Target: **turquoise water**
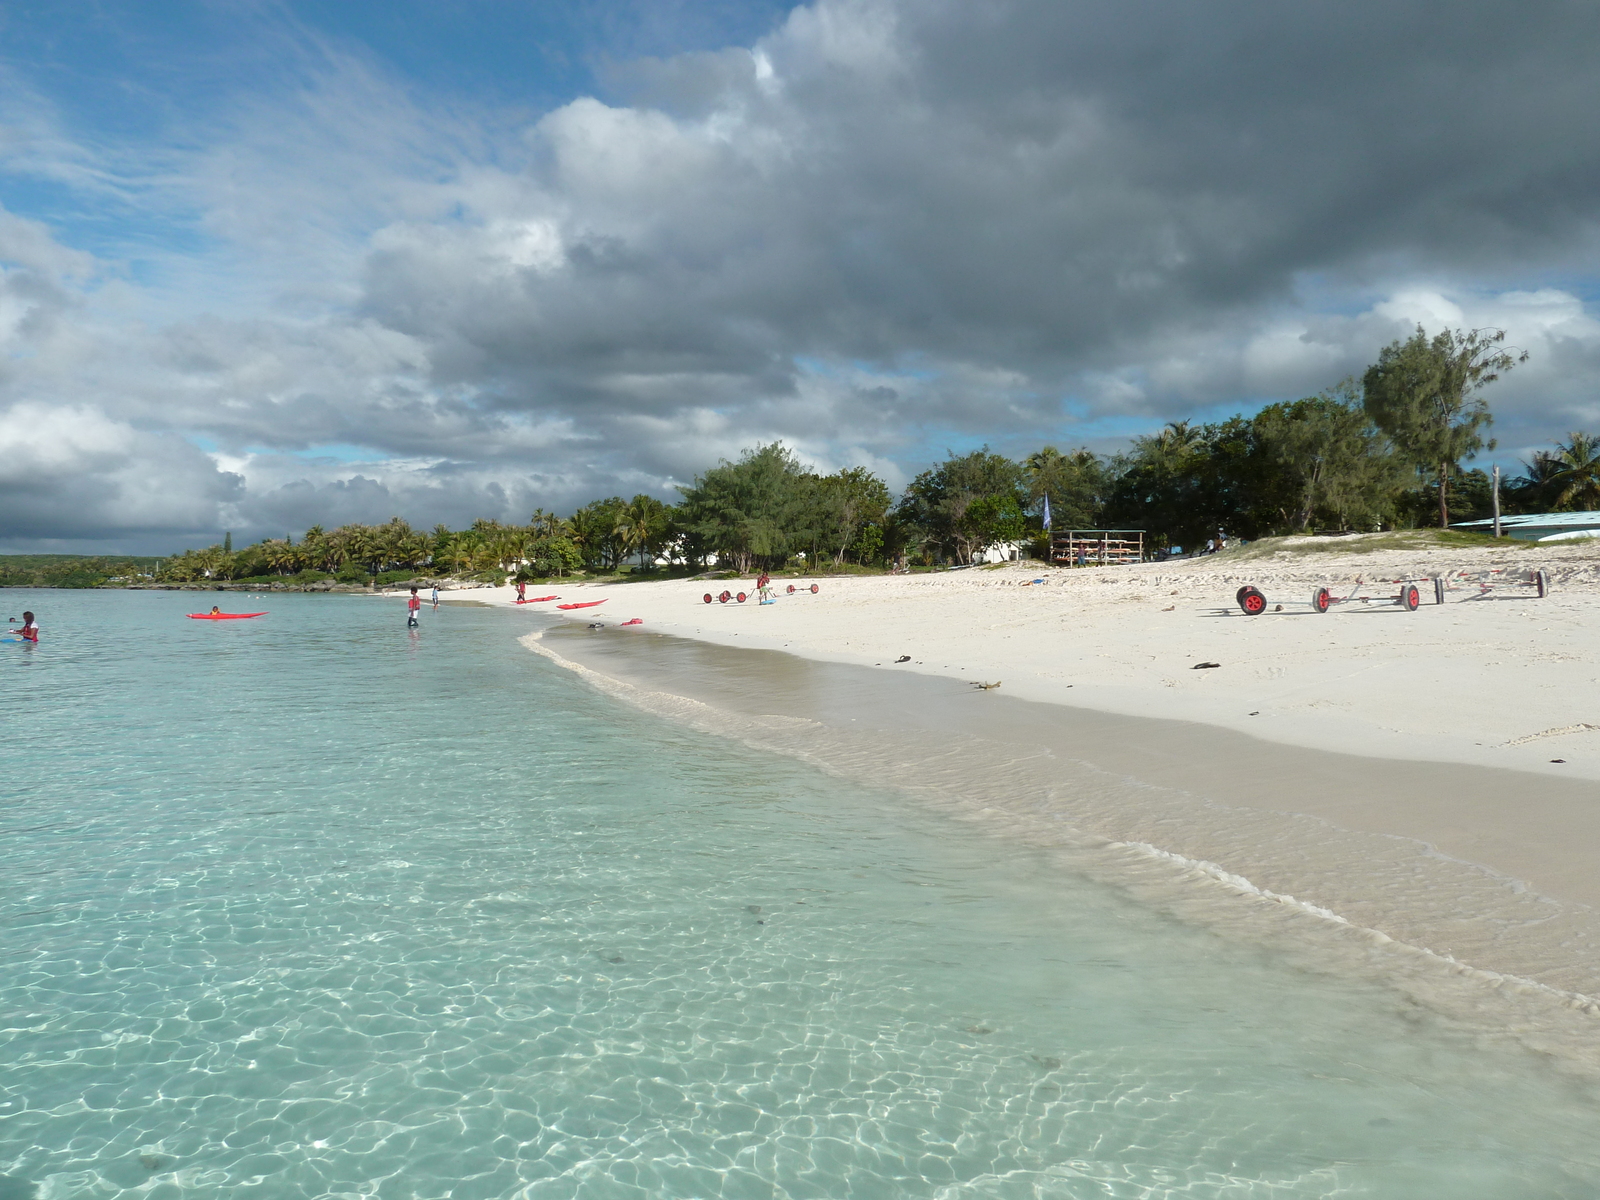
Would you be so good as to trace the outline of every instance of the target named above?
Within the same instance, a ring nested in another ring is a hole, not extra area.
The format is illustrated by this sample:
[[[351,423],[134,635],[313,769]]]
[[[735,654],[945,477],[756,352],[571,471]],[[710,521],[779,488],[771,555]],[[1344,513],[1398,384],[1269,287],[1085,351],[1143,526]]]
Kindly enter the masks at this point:
[[[1533,1055],[1488,1045],[1377,986],[1294,970],[1076,877],[1056,855],[947,824],[910,803],[620,707],[514,642],[535,620],[522,612],[446,607],[408,634],[398,604],[333,597],[272,597],[265,620],[217,624],[183,620],[195,598],[169,594],[8,593],[6,604],[40,613],[41,646],[0,646],[8,723],[0,826],[0,1200],[96,1197],[1230,1197],[1590,1197],[1600,1193],[1593,1095]]]

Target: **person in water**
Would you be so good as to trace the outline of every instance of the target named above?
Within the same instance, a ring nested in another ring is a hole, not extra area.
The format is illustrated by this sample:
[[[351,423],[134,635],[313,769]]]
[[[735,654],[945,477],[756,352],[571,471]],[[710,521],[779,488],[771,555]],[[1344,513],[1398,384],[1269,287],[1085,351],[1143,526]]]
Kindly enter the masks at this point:
[[[408,627],[415,628],[419,625],[418,616],[421,604],[417,586],[413,586],[410,590],[410,595],[408,601]]]
[[[39,629],[35,622],[34,613],[26,610],[23,614],[23,624],[18,632],[23,640],[37,644],[39,640]]]
[[[437,610],[440,602],[439,595],[439,591],[436,584],[432,589],[431,598],[433,610]]]

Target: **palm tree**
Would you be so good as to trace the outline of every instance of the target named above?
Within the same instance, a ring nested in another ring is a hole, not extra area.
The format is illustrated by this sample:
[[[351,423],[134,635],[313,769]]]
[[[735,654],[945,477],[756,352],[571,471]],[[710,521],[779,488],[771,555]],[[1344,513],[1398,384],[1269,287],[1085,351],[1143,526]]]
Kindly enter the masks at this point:
[[[571,536],[571,526],[569,522],[553,513],[547,513],[542,508],[535,510],[530,519],[529,528],[537,537],[547,538]]]
[[[347,559],[367,566],[374,577],[379,573],[379,565],[382,555],[382,550],[375,530],[370,527],[362,525],[343,526],[343,548]]]
[[[1556,508],[1566,510],[1589,510],[1600,509],[1600,437],[1576,431],[1569,433],[1566,445],[1558,443],[1554,457],[1558,465],[1552,481],[1556,486]]]
[[[288,574],[299,565],[300,553],[287,539],[281,540],[274,539],[264,542],[261,547],[264,559],[268,567],[279,574]]]
[[[622,557],[635,550],[639,553],[641,570],[645,568],[647,555],[655,550],[666,525],[666,504],[648,494],[638,494],[620,510],[614,532],[622,544]]]

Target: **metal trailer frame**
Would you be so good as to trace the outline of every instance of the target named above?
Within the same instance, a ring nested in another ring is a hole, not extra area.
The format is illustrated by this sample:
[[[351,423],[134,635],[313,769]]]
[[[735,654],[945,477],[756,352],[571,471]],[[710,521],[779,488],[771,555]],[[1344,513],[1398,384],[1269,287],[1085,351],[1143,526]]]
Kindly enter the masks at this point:
[[[1410,579],[1364,581],[1358,578],[1347,595],[1337,596],[1326,585],[1315,588],[1307,602],[1314,613],[1326,614],[1339,605],[1357,603],[1364,605],[1396,606],[1413,613],[1419,607],[1422,593],[1418,581]],[[1246,616],[1261,616],[1273,603],[1254,585],[1243,585],[1236,593],[1236,602]],[[1361,593],[1370,583],[1399,584],[1399,591],[1393,595],[1365,595]],[[1276,602],[1280,609],[1283,602]]]
[[[1550,584],[1547,572],[1542,569],[1531,569],[1525,572],[1526,578],[1495,578],[1512,574],[1507,567],[1477,571],[1457,570],[1433,578],[1435,604],[1444,604],[1450,591],[1475,592],[1465,600],[1483,600],[1497,591],[1514,588],[1534,588],[1538,597],[1543,598],[1549,594]]]

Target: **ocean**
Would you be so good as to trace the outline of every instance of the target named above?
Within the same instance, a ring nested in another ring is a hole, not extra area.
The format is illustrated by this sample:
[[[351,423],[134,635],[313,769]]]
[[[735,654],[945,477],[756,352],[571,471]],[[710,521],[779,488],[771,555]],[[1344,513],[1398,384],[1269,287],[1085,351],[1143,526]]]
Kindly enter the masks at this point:
[[[0,644],[6,715],[0,814],[0,1200],[200,1197],[579,1198],[1218,1197],[1590,1197],[1600,1193],[1594,1085],[1545,1056],[1488,1038],[1371,979],[1318,971],[1079,872],[1053,848],[975,828],[903,795],[620,704],[516,641],[540,620],[527,613],[447,604],[409,632],[399,604],[347,597],[11,591],[6,614],[39,613],[41,645]],[[267,617],[215,624],[183,618],[214,601]]]

